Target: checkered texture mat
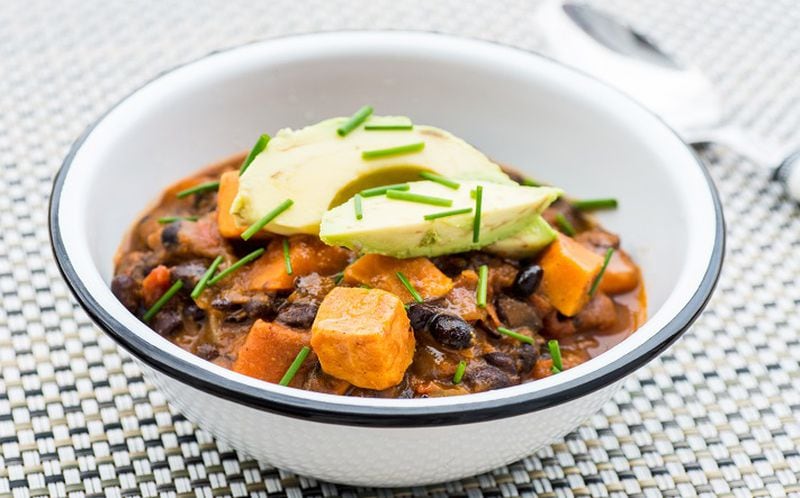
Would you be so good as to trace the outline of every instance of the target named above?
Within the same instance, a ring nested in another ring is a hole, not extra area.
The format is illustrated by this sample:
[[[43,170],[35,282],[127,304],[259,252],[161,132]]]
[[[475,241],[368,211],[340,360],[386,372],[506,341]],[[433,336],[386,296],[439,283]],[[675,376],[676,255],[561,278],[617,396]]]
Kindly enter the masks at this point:
[[[336,496],[627,496],[771,496],[800,495],[800,314],[800,213],[768,179],[768,174],[719,147],[705,153],[725,204],[729,234],[727,262],[715,298],[694,327],[670,350],[631,377],[613,401],[578,430],[532,457],[474,478],[423,488],[387,490],[357,489],[315,481],[260,464],[221,444],[170,408],[163,396],[146,383],[134,362],[94,327],[71,298],[50,255],[45,211],[51,180],[74,138],[109,106],[160,71],[214,50],[261,38],[319,30],[377,28],[433,30],[492,40],[535,50],[542,48],[533,23],[534,1],[460,0],[313,2],[175,1],[146,2],[3,0],[0,13],[0,497],[53,496]],[[800,145],[800,4],[793,0],[616,0],[597,3],[652,34],[672,54],[703,69],[720,88],[732,120],[771,137]]]

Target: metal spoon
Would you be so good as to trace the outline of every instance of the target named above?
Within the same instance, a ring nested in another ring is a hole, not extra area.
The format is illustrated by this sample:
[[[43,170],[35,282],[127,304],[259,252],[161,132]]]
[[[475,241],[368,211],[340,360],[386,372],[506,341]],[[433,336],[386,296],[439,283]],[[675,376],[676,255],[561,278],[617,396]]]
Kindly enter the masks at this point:
[[[643,34],[587,4],[560,0],[547,0],[536,13],[539,27],[547,42],[549,54],[561,62],[579,69],[625,92],[656,113],[676,131],[687,144],[698,146],[713,143],[725,145],[758,165],[771,170],[773,179],[782,183],[791,198],[800,202],[800,150],[778,144],[738,126],[724,121],[722,108],[718,95],[710,81],[698,70],[681,66]]]

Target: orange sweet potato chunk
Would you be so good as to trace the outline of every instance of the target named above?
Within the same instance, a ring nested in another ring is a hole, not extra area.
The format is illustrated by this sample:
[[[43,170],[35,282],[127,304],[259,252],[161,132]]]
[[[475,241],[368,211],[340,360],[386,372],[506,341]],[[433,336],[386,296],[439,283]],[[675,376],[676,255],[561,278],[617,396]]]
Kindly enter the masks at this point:
[[[453,287],[453,281],[438,269],[428,258],[422,257],[407,259],[399,259],[388,256],[373,254],[366,254],[345,269],[344,282],[356,285],[360,284],[390,292],[399,297],[405,303],[414,301],[413,297],[397,277],[397,272],[402,272],[423,299],[429,299],[438,298],[448,294]]]
[[[230,171],[221,175],[217,198],[217,221],[220,234],[224,237],[229,238],[233,238],[240,237],[242,233],[246,230],[246,227],[240,227],[236,222],[234,217],[230,212],[231,205],[238,192],[239,180],[239,171]]]
[[[252,326],[231,369],[248,376],[274,383],[278,383],[303,347],[309,345],[309,333],[292,329],[276,323],[258,320]],[[303,376],[296,375],[291,385],[295,385]],[[311,363],[307,357],[306,366]]]
[[[271,291],[292,290],[296,277],[317,273],[321,275],[331,275],[340,271],[346,266],[349,261],[351,253],[343,248],[328,246],[315,237],[304,235],[297,235],[289,237],[289,252],[292,269],[292,275],[288,275],[283,250],[283,239],[273,240],[269,245],[265,254],[254,263],[244,277],[246,286],[249,290],[260,290]]]
[[[146,306],[151,306],[170,288],[170,272],[168,268],[162,264],[152,269],[142,282],[142,296]]]
[[[640,275],[639,270],[627,254],[620,250],[616,250],[612,256],[599,284],[599,289],[608,294],[617,294],[631,291],[639,285]]]
[[[312,328],[311,343],[324,372],[362,388],[382,390],[398,384],[402,380],[406,370],[413,360],[415,339],[402,302],[394,295],[380,289],[370,289],[337,287],[327,295],[321,304]]]
[[[598,255],[567,236],[559,234],[556,240],[543,253],[540,260],[540,265],[544,271],[540,289],[543,294],[558,311],[567,316],[572,316],[578,313],[586,304],[590,300],[589,291],[594,280],[599,273],[603,263],[603,257]]]

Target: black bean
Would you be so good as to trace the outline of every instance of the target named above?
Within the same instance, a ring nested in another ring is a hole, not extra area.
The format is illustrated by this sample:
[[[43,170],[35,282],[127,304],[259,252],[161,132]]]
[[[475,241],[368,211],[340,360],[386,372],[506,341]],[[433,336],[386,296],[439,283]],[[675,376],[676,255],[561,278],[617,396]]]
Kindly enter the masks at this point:
[[[516,373],[516,368],[514,358],[509,354],[498,351],[488,353],[483,356],[483,359],[489,364],[499,368],[504,371],[510,373]]]
[[[174,308],[163,309],[157,313],[150,323],[151,327],[162,336],[169,336],[181,326],[182,322],[182,317],[178,310]]]
[[[467,347],[471,344],[474,333],[473,328],[465,321],[459,317],[447,314],[439,314],[432,319],[428,327],[430,333],[436,341],[445,346],[456,349],[463,349]]]
[[[189,262],[170,267],[170,273],[173,279],[179,279],[183,281],[186,288],[193,288],[203,276],[207,269],[207,267],[198,262]]]
[[[538,350],[532,344],[524,344],[516,351],[517,355],[516,370],[521,375],[526,375],[532,370],[539,356]]]
[[[427,330],[428,324],[432,318],[441,312],[441,311],[438,307],[424,303],[411,304],[407,311],[407,315],[414,330],[422,331]]]
[[[293,303],[285,303],[277,312],[276,320],[286,325],[293,327],[306,329],[311,327],[315,319],[318,308],[317,303],[310,303],[297,302]]]
[[[133,312],[135,312],[139,306],[140,298],[138,287],[134,279],[126,275],[117,275],[112,279],[111,286],[112,292],[127,309]]]
[[[517,274],[513,283],[512,288],[513,292],[517,297],[526,298],[535,292],[539,285],[542,279],[543,271],[539,265],[533,264],[526,267],[523,267]]]
[[[189,317],[196,322],[202,322],[206,317],[206,312],[195,304],[193,301],[188,304],[184,306],[184,312],[185,316]]]
[[[442,313],[440,308],[428,303],[418,303],[410,306],[407,312],[412,328],[417,332],[428,331],[436,341],[445,346],[456,349],[464,349],[471,344],[474,333],[472,326],[458,316]]]
[[[490,365],[475,365],[467,368],[464,379],[468,386],[470,386],[473,392],[479,392],[511,386],[513,382],[509,375],[498,368]]]
[[[164,227],[161,233],[161,240],[162,244],[166,247],[173,247],[178,245],[179,241],[178,235],[180,230],[181,223],[180,221],[176,221],[171,223]]]

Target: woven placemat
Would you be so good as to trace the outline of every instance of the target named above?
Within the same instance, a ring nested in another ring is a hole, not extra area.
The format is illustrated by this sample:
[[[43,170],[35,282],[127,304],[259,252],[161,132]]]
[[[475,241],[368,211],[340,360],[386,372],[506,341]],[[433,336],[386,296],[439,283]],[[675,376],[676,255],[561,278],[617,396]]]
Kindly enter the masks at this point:
[[[77,134],[113,103],[162,70],[220,48],[283,34],[347,28],[394,28],[433,30],[487,39],[531,49],[542,48],[532,20],[535,2],[445,0],[344,2],[327,1],[215,2],[4,1],[0,5],[0,458],[0,497],[69,496],[358,496],[690,496],[697,495],[770,496],[800,495],[800,314],[800,212],[762,172],[721,147],[705,152],[727,212],[729,243],[725,268],[715,298],[694,327],[669,351],[630,378],[613,402],[561,441],[520,462],[463,481],[414,489],[370,490],[323,483],[261,465],[219,443],[171,409],[162,395],[144,381],[136,365],[93,325],[69,295],[50,254],[45,211],[52,177]],[[732,120],[774,138],[800,143],[800,5],[795,0],[616,0],[596,3],[641,27],[681,59],[702,68],[721,89]]]

